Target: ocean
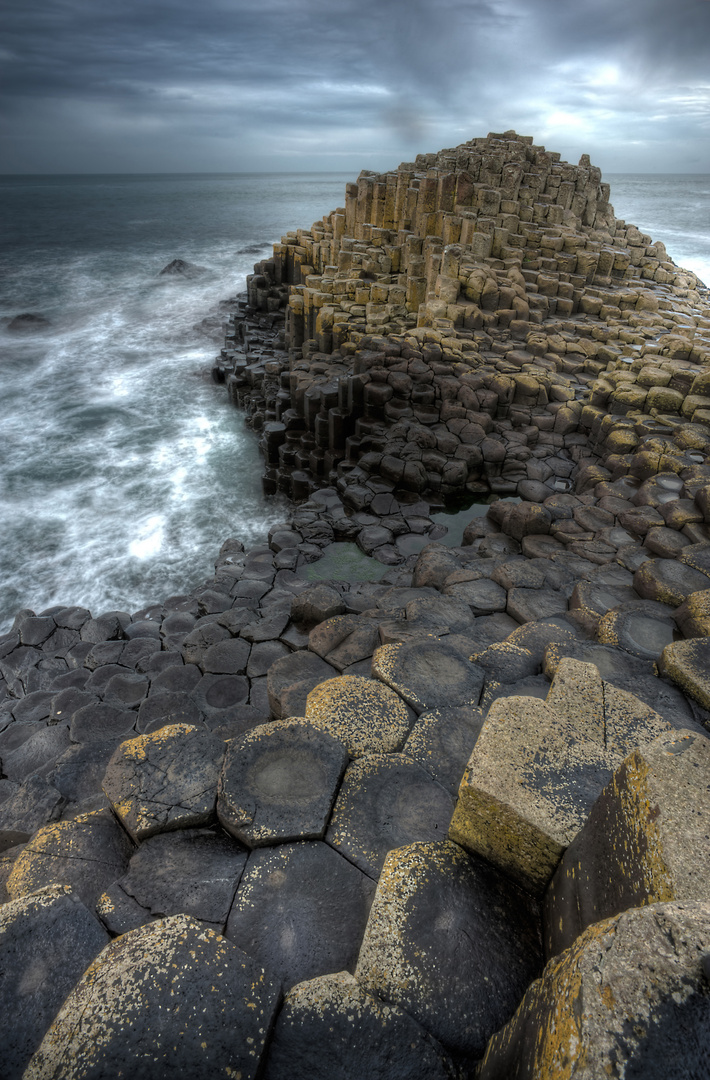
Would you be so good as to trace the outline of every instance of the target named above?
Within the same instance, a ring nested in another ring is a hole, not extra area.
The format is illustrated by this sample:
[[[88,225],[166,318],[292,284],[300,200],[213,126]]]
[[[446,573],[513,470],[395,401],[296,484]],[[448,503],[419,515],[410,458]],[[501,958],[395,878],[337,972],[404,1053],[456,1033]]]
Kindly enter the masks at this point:
[[[342,203],[349,174],[308,174],[222,174],[0,177],[0,500],[0,629],[5,629],[21,606],[38,611],[55,604],[83,604],[95,614],[112,609],[133,611],[194,586],[209,577],[221,542],[230,535],[255,544],[284,513],[284,504],[262,498],[260,460],[255,437],[208,374],[219,348],[220,302],[244,290],[246,275],[286,230],[307,226]],[[710,176],[609,176],[615,213],[664,242],[673,259],[710,283]],[[9,321],[23,312],[42,316],[47,325],[17,333],[8,329]],[[176,257],[201,268],[188,277],[161,276],[160,271]]]

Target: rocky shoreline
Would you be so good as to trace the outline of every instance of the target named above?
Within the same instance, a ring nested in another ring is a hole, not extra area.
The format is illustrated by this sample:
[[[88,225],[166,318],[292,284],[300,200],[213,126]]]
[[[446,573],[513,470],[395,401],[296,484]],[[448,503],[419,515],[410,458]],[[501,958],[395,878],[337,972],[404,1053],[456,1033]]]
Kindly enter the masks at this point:
[[[574,166],[508,131],[348,184],[345,207],[286,237],[249,280],[213,374],[261,437],[265,491],[286,493],[294,509],[260,546],[227,540],[205,585],[132,614],[67,607],[20,614],[0,643],[0,900],[0,989],[6,1077],[208,1076],[407,1077],[707,1076],[710,1048],[710,305],[707,290],[648,237],[614,217],[607,186],[586,157]],[[453,546],[434,516],[447,504],[493,499]]]

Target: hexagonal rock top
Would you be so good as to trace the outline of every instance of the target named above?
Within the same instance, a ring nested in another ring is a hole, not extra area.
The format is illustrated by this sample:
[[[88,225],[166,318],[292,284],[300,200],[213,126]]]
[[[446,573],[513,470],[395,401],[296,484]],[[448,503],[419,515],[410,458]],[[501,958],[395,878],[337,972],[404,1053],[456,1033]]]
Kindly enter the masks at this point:
[[[319,841],[306,841],[251,852],[227,924],[226,935],[281,979],[285,991],[298,982],[345,969],[354,970],[375,887],[374,883],[327,844]]]
[[[363,941],[355,975],[363,989],[401,1007],[452,1053],[480,1058],[490,1036],[513,1014],[520,997],[542,966],[541,943],[537,904],[496,870],[450,842],[413,845],[392,851],[385,862]]]
[[[368,753],[386,753],[399,750],[407,737],[413,719],[404,703],[398,695],[380,682],[362,677],[347,675],[325,681],[314,688],[307,696],[305,718],[316,727],[327,732],[342,742],[351,757],[356,758]]]
[[[346,773],[326,836],[327,842],[372,878],[377,879],[389,851],[417,841],[435,841],[446,837],[454,805],[451,795],[420,766],[403,754],[367,755],[352,763]]]
[[[193,827],[208,824],[214,816],[217,792],[217,782],[225,751],[225,742],[210,733],[192,726],[179,724],[165,727],[156,732],[123,742],[116,750],[110,761],[104,778],[103,789],[119,819],[136,842],[154,834],[178,828]]]
[[[403,1011],[364,992],[352,975],[344,971],[298,984],[287,995],[270,1042],[264,1080],[331,1080],[356,1075],[372,1080],[449,1080],[453,1073],[453,1064],[439,1044]]]
[[[485,677],[484,672],[444,640],[429,639],[408,644],[391,644],[380,647],[373,655],[372,675],[393,688],[418,714],[425,710],[478,704]]]
[[[710,902],[697,901],[655,904],[632,910],[589,927],[568,950],[548,963],[542,976],[527,991],[513,1019],[492,1037],[477,1075],[482,1080],[513,1080],[524,1077],[573,1077],[577,1080],[593,1080],[608,1076],[641,1077],[645,1080],[676,1080],[706,1076],[710,1050],[710,1000],[707,987],[710,946]]]
[[[103,950],[68,997],[25,1072],[26,1080],[86,1080],[90,1078],[128,1076],[133,1080],[154,1080],[175,1076],[204,1076],[206,1061],[212,1076],[240,1076],[245,1080],[257,1076],[265,1043],[279,1000],[279,989],[266,972],[233,944],[185,915],[177,915],[120,936]]]
[[[218,786],[217,814],[224,828],[243,843],[252,848],[290,841],[323,838],[337,789],[348,761],[348,754],[341,742],[301,718],[259,726],[240,738],[230,741]]]
[[[105,809],[80,815],[75,818],[50,824],[38,830],[24,848],[16,860],[6,886],[8,894],[15,900],[56,883],[70,886],[86,905],[92,908],[101,892],[126,871],[132,848],[130,841],[109,810]]]

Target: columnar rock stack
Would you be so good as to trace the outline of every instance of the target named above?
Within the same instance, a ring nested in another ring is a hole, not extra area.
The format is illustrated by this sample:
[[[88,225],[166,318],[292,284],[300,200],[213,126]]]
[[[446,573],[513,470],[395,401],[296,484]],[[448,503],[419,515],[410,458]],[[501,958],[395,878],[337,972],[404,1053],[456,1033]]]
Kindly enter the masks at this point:
[[[298,505],[249,552],[237,538],[225,540],[209,581],[131,614],[69,607],[21,611],[0,644],[0,1023],[6,1080],[241,1076],[277,1080],[490,1080],[643,1076],[647,1080],[707,1076],[710,1057],[710,448],[707,295],[650,240],[615,220],[599,175],[584,159],[576,169],[510,132],[422,159],[382,178],[368,174],[348,189],[347,208],[285,241],[249,283],[249,301],[233,318],[216,372],[262,436],[269,487],[291,493]],[[447,498],[486,493],[495,499],[453,546],[435,515]]]

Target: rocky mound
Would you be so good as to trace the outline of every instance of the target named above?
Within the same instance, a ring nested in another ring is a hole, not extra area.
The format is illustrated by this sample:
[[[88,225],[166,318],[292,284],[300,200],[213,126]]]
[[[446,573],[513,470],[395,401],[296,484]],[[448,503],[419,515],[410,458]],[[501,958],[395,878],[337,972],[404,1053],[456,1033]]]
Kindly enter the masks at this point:
[[[214,577],[199,588],[132,614],[67,607],[21,612],[0,645],[0,881],[0,954],[4,1074],[9,1077],[189,1076],[343,1077],[703,1076],[707,1070],[710,1009],[710,481],[706,386],[710,308],[701,286],[638,232],[615,219],[597,169],[567,163],[507,132],[348,185],[345,209],[286,239],[254,275],[214,372],[263,436],[267,490],[282,489],[299,505],[249,552],[236,537],[222,545]],[[431,517],[448,498],[494,498],[454,547]],[[360,550],[359,581],[322,570]]]

